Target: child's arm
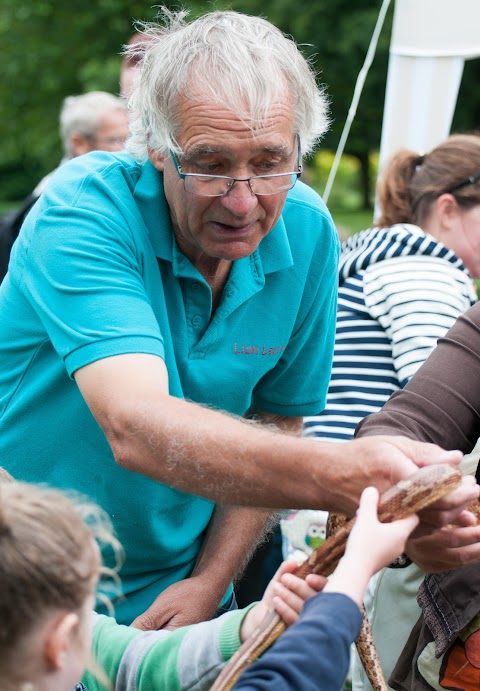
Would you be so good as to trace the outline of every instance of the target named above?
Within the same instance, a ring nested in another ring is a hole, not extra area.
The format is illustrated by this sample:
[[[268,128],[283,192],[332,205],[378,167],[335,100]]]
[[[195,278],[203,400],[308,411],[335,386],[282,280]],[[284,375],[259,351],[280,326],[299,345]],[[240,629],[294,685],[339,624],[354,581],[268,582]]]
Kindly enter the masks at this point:
[[[348,671],[351,645],[360,631],[362,616],[359,606],[368,580],[373,573],[392,562],[403,551],[409,535],[418,523],[418,517],[413,517],[388,524],[381,524],[377,518],[378,491],[369,487],[362,495],[356,523],[349,538],[345,554],[324,588],[322,593],[306,602],[297,624],[288,629],[265,654],[242,674],[233,689],[237,691],[295,691],[314,688],[320,691],[333,691],[341,689]],[[307,583],[314,584],[312,576],[307,576]]]
[[[130,627],[119,625],[112,618],[95,615],[92,652],[114,688],[121,688],[125,691],[186,691],[193,688],[197,691],[209,689],[225,664],[263,618],[266,612],[275,605],[288,624],[295,622],[306,598],[312,597],[324,584],[326,579],[315,577],[310,585],[290,573],[298,566],[295,562],[285,562],[280,567],[268,587],[261,602],[249,608],[228,613],[214,620],[169,631],[143,631]],[[89,691],[104,691],[106,687],[91,673],[87,673],[83,679]],[[280,583],[285,578],[288,585]]]
[[[335,592],[347,595],[361,606],[366,586],[371,576],[385,566],[389,564],[404,551],[407,539],[419,522],[418,516],[414,515],[407,518],[389,523],[380,523],[377,518],[378,492],[374,487],[368,487],[362,494],[355,524],[348,540],[346,550],[335,571],[324,588],[324,592]]]

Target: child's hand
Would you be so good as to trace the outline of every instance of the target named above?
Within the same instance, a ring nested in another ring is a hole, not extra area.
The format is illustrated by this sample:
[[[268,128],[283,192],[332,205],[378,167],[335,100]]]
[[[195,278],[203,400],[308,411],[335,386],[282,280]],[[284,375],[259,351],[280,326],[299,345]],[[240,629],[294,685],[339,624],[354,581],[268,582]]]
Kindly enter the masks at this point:
[[[388,565],[404,551],[406,543],[411,533],[419,523],[418,515],[415,515],[388,523],[382,523],[378,520],[377,511],[379,496],[378,491],[373,487],[368,487],[362,493],[356,521],[347,543],[345,558],[352,561],[352,565],[356,563],[361,564],[370,569],[372,575],[381,568]]]
[[[365,589],[371,576],[383,567],[389,564],[404,551],[406,542],[410,534],[418,524],[419,520],[416,515],[389,523],[380,523],[377,516],[377,510],[379,495],[375,488],[369,487],[364,490],[362,494],[355,524],[348,539],[345,553],[324,589],[327,592],[333,592],[345,594],[361,606]]]
[[[292,574],[299,565],[292,560],[283,562],[268,585],[261,602],[250,610],[243,621],[240,634],[242,642],[251,635],[255,628],[260,625],[266,613],[274,608],[288,626],[296,622],[303,607],[304,602],[323,589],[327,579],[317,575],[309,575],[306,581]]]

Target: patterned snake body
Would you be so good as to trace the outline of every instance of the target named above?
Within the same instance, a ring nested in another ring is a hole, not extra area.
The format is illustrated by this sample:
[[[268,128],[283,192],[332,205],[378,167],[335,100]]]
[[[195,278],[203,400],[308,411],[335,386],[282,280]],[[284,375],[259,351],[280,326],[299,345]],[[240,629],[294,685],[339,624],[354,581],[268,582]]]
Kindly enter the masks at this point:
[[[447,494],[460,484],[462,474],[454,467],[443,463],[422,468],[405,480],[401,481],[382,494],[378,508],[378,516],[381,522],[390,522],[418,512]],[[276,639],[285,631],[286,625],[275,611],[271,610],[253,633],[243,644],[227,664],[212,687],[210,691],[227,691],[231,689],[241,672],[271,646]],[[307,560],[293,573],[302,579],[311,573],[328,576],[332,573],[345,550],[346,542],[356,519],[352,519],[343,525],[319,547],[311,553]],[[362,659],[374,691],[383,691],[388,688],[375,660]]]

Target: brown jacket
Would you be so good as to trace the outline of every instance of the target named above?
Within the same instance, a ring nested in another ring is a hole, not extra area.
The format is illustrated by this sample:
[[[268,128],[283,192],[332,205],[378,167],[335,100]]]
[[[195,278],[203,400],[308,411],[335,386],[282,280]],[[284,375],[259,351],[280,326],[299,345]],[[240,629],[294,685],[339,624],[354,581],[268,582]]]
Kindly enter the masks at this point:
[[[471,452],[480,436],[480,302],[461,316],[403,390],[394,394],[380,411],[366,418],[357,426],[356,437],[381,434],[406,436],[412,439],[435,443],[446,449],[459,449],[466,453]],[[389,681],[391,687],[405,691],[422,691],[442,688],[467,690],[480,687],[480,653],[480,621],[480,565],[469,565],[452,571],[427,575],[420,589],[417,598],[423,614],[414,628]]]

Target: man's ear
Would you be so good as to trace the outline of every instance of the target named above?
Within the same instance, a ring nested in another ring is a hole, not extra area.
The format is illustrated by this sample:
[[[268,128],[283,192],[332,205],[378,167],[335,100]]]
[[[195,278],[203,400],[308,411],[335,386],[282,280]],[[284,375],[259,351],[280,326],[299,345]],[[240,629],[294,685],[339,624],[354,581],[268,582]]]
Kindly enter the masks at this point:
[[[61,669],[69,662],[69,652],[73,642],[78,633],[79,618],[77,614],[71,612],[54,619],[48,626],[44,647],[44,654],[47,666],[52,670],[56,671]]]
[[[74,157],[87,153],[94,150],[94,146],[92,142],[92,138],[88,137],[80,132],[73,132],[70,138],[70,148]]]
[[[164,171],[165,157],[163,153],[149,148],[148,151],[148,155],[149,159],[152,164],[158,171],[162,172]]]

